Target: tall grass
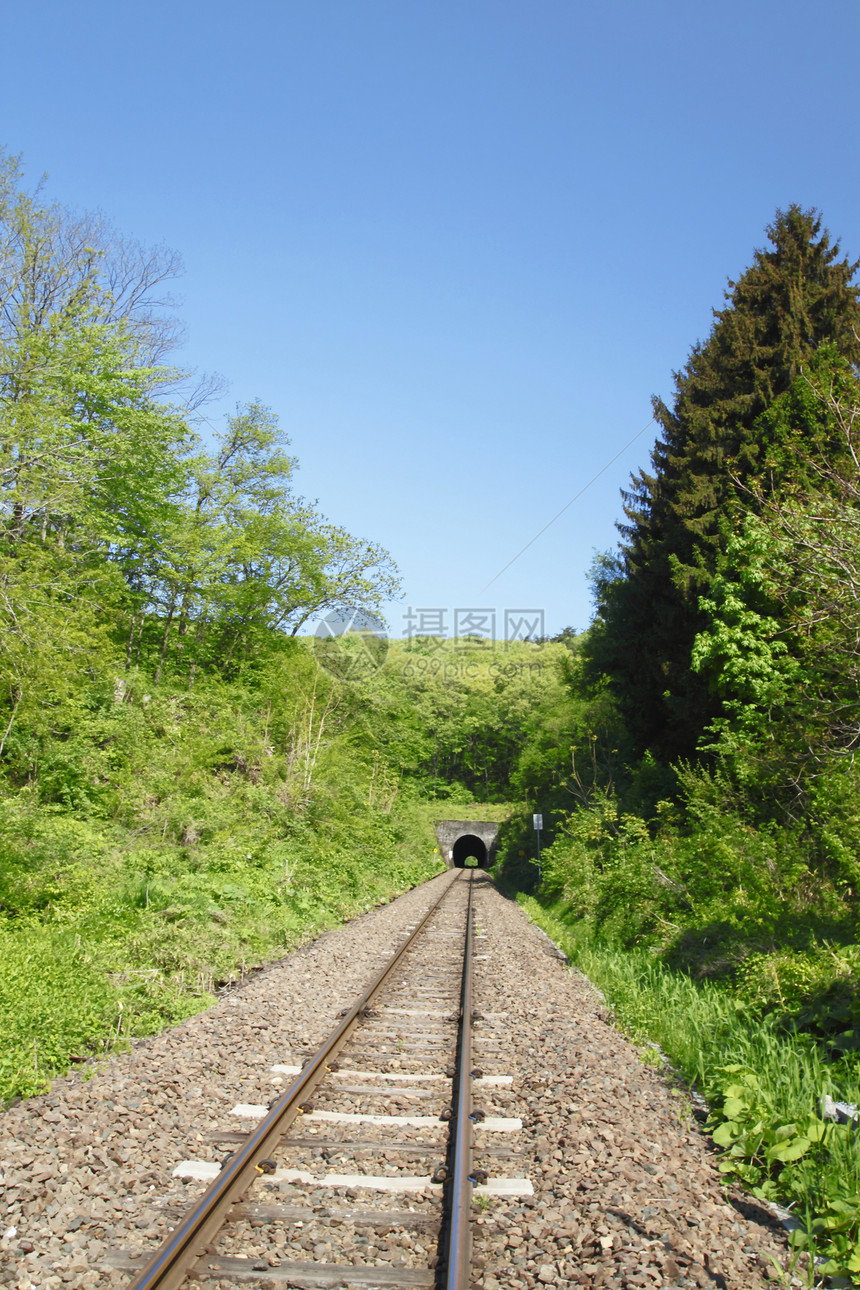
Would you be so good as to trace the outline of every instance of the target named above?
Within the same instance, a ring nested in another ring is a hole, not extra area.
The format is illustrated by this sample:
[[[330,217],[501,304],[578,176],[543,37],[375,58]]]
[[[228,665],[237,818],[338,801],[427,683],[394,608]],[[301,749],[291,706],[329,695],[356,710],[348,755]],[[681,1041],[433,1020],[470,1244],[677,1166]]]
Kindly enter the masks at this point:
[[[860,1151],[857,1134],[850,1125],[823,1124],[818,1115],[820,1099],[828,1094],[836,1101],[860,1104],[856,1063],[831,1063],[811,1037],[785,1030],[774,1016],[756,1014],[723,986],[693,981],[689,976],[668,969],[643,950],[620,949],[596,939],[586,921],[565,922],[561,906],[544,906],[532,897],[518,897],[527,915],[548,934],[603,994],[620,1029],[638,1043],[656,1043],[689,1085],[701,1092],[711,1107],[709,1127],[728,1148],[721,1161],[722,1172],[747,1184],[756,1195],[792,1209],[801,1224],[793,1239],[796,1248],[809,1247],[826,1262],[818,1268],[831,1274],[860,1274]],[[810,1263],[808,1273],[811,1285],[816,1271]]]

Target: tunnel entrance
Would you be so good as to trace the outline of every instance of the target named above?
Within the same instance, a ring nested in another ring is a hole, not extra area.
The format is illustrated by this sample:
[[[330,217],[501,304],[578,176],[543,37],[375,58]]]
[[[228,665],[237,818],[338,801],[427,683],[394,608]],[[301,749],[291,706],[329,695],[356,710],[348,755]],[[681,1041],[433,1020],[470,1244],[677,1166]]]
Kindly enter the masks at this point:
[[[482,839],[472,834],[466,834],[456,839],[453,848],[452,863],[454,867],[487,867],[487,848]]]
[[[465,867],[474,865],[486,869],[491,868],[495,857],[495,845],[500,826],[498,822],[458,820],[435,820],[435,827],[441,855],[448,867]]]

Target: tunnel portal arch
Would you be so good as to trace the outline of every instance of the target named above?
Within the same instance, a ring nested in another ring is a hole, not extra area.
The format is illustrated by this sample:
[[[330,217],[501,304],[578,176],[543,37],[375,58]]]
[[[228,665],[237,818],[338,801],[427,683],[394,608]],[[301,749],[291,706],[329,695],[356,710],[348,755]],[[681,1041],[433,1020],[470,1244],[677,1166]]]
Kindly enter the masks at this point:
[[[464,834],[457,839],[452,849],[452,857],[451,862],[453,867],[467,867],[468,859],[473,858],[477,863],[477,867],[487,868],[487,848],[482,839],[473,834]]]
[[[474,856],[480,868],[488,868],[493,864],[496,839],[500,826],[498,822],[450,820],[437,820],[435,826],[442,856],[448,867],[465,867],[465,860]]]

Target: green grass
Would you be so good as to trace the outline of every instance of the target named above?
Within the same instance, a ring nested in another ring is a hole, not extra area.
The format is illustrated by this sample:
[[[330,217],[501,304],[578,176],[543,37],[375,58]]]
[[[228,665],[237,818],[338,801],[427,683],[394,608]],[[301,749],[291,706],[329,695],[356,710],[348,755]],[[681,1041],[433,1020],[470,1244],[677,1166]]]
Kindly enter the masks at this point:
[[[437,800],[429,804],[431,818],[435,820],[447,818],[454,820],[501,823],[509,819],[517,809],[517,805],[510,803],[460,803],[450,800]]]
[[[847,1126],[825,1123],[818,1116],[818,1100],[827,1093],[835,1100],[860,1104],[856,1060],[850,1057],[834,1063],[812,1037],[786,1031],[776,1016],[754,1011],[723,986],[695,981],[660,964],[647,951],[616,948],[595,938],[584,921],[564,922],[562,906],[543,906],[532,897],[520,896],[520,903],[531,919],[543,928],[607,999],[619,1028],[637,1043],[657,1043],[688,1084],[700,1090],[712,1108],[709,1127],[722,1151],[720,1166],[727,1179],[738,1179],[757,1196],[790,1208],[802,1225],[792,1240],[797,1251],[808,1247],[827,1262],[818,1271],[849,1277],[860,1275],[860,1152],[857,1133]],[[814,1284],[812,1267],[806,1266],[810,1284]]]
[[[402,820],[382,816],[356,821],[354,829],[297,827],[287,837],[265,832],[260,821],[251,821],[254,842],[231,829],[230,840],[141,850],[126,830],[98,821],[84,821],[42,811],[15,814],[7,800],[0,873],[0,1100],[33,1095],[76,1061],[107,1054],[127,1044],[131,1037],[153,1034],[211,1005],[216,989],[347,919],[429,877],[442,866],[433,851],[433,833],[405,807]]]

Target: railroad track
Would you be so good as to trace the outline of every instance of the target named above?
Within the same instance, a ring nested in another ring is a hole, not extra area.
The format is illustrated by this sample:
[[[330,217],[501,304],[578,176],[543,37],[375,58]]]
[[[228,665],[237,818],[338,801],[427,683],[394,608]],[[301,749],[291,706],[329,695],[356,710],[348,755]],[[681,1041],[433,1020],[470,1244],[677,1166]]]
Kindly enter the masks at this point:
[[[471,1283],[471,1233],[475,1204],[484,1197],[531,1195],[529,1179],[507,1176],[519,1154],[508,1145],[521,1122],[492,1112],[493,1091],[512,1083],[509,1073],[484,1073],[485,1057],[498,1064],[499,1046],[481,1036],[480,993],[474,978],[478,947],[473,896],[475,871],[465,870],[447,879],[442,893],[415,926],[407,927],[393,953],[316,1053],[292,1053],[273,1067],[272,1077],[289,1085],[269,1106],[239,1104],[232,1109],[243,1128],[212,1133],[211,1141],[232,1149],[220,1165],[207,1161],[183,1161],[173,1176],[210,1182],[200,1201],[177,1219],[173,1231],[139,1271],[141,1258],[118,1252],[111,1263],[135,1271],[129,1290],[173,1290],[180,1286],[237,1285],[317,1287],[439,1287],[462,1290]]]

